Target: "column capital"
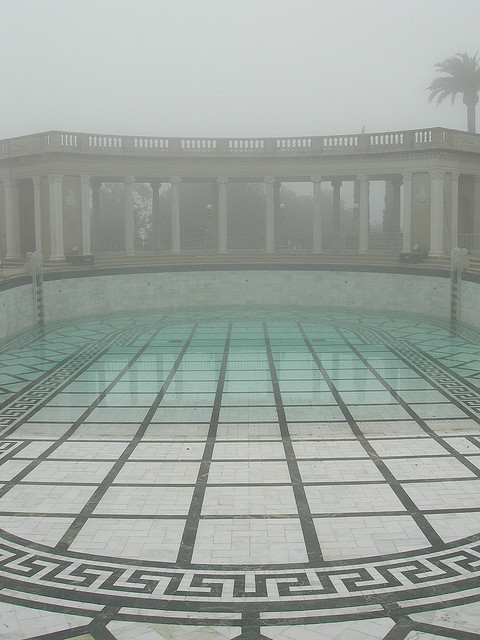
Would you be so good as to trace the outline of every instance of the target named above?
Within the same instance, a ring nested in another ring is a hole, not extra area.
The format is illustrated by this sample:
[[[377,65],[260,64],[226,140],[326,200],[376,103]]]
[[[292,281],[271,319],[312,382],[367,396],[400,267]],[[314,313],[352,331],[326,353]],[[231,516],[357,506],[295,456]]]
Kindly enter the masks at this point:
[[[90,186],[91,179],[90,176],[81,175],[80,178],[82,185],[86,185]]]
[[[267,184],[274,184],[275,182],[275,177],[269,176],[264,178],[264,182]]]
[[[136,182],[136,178],[132,176],[128,176],[124,177],[124,182],[127,184],[132,184]]]
[[[404,183],[408,181],[410,181],[411,183],[413,175],[412,172],[402,172],[402,176]]]
[[[439,180],[443,179],[445,175],[445,171],[437,169],[429,172],[430,174],[431,179],[438,180]]]
[[[475,174],[471,177],[473,177],[473,182],[477,184],[480,180],[480,175],[475,175]]]
[[[339,188],[342,186],[343,182],[341,179],[337,178],[335,178],[330,181],[333,188]]]
[[[356,177],[357,181],[361,182],[368,181],[369,179],[368,174],[358,174]]]
[[[224,184],[228,183],[229,180],[228,177],[223,177],[224,176],[220,177],[216,177],[218,178],[216,180],[218,184]]]
[[[454,181],[458,182],[460,175],[460,173],[456,172],[451,172],[451,177],[452,181]]]
[[[63,174],[52,174],[54,175],[49,175],[47,176],[49,183],[60,183],[60,185],[63,181]]]
[[[322,176],[315,175],[317,176],[311,176],[310,178],[311,182],[315,183],[319,183],[322,182]]]
[[[39,186],[41,182],[41,176],[34,176],[32,177],[32,181],[34,185],[35,186]]]
[[[177,184],[181,183],[182,179],[180,177],[176,176],[170,178],[170,183],[173,184]]]

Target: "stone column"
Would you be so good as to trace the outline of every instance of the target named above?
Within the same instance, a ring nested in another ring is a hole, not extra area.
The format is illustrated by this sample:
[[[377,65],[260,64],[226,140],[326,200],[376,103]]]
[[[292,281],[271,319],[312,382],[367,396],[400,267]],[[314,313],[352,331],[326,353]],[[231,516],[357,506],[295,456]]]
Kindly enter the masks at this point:
[[[135,226],[133,212],[133,185],[135,182],[135,178],[131,176],[124,178],[125,186],[125,206],[124,210],[125,232],[125,252],[127,256],[131,256],[135,255],[134,244],[134,238]]]
[[[181,181],[181,177],[173,177],[170,179],[171,185],[171,226],[172,244],[171,251],[177,253],[180,251],[180,212],[179,189],[179,185]]]
[[[100,192],[101,182],[95,179],[92,179],[92,208],[93,246],[91,249],[97,255],[102,252],[102,247],[101,240],[102,238],[100,220]]]
[[[19,189],[17,180],[9,178],[3,179],[5,194],[6,232],[6,259],[10,258],[15,259],[21,258],[20,243],[19,207]]]
[[[219,230],[219,253],[227,253],[227,201],[226,186],[229,179],[225,177],[217,177],[218,190],[218,194]]]
[[[432,257],[440,257],[444,255],[443,248],[444,203],[444,171],[437,170],[430,172],[431,189],[430,194],[430,250],[428,255]]]
[[[359,175],[357,178],[359,185],[359,246],[358,253],[367,253],[369,248],[369,183],[367,175]]]
[[[266,251],[271,253],[275,251],[275,241],[274,218],[274,197],[275,179],[272,177],[266,177],[264,180],[265,184],[266,202]]]
[[[341,223],[340,192],[342,184],[341,180],[336,179],[331,182],[333,189],[333,216],[332,225],[333,243],[332,243],[334,247],[340,248],[341,244],[340,238],[341,228]]]
[[[458,245],[458,225],[459,203],[459,174],[451,172],[451,199],[452,197],[451,206],[451,234],[450,251],[459,246]]]
[[[411,252],[412,248],[411,243],[412,217],[412,173],[403,173],[403,182],[404,186],[403,199],[403,218],[402,235],[403,239],[402,250],[404,252]]]
[[[313,184],[313,243],[312,247],[314,252],[320,252],[322,249],[322,198],[321,200],[322,192],[321,188],[322,176],[312,176],[311,180]]]
[[[90,176],[80,176],[81,184],[81,208],[82,230],[82,252],[86,255],[91,254],[91,231],[90,208]]]
[[[63,175],[50,175],[48,178],[49,185],[50,215],[50,243],[51,249],[50,260],[64,260],[63,229]]]
[[[402,182],[398,175],[385,181],[385,206],[383,224],[383,232],[388,233],[396,232],[400,231],[400,215],[401,203],[400,190]]]
[[[283,236],[285,227],[284,221],[285,217],[285,211],[280,208],[280,197],[281,181],[275,180],[273,189],[274,227],[274,248],[277,250],[281,248],[285,240]]]
[[[161,242],[160,219],[160,197],[159,190],[161,186],[161,183],[151,182],[152,196],[152,246],[153,250],[158,251],[161,249]]]
[[[33,184],[34,198],[34,214],[35,236],[35,250],[42,256],[42,227],[41,204],[41,193],[40,189],[41,181],[41,176],[34,176],[32,179]]]
[[[474,175],[473,178],[474,191],[473,202],[473,231],[475,235],[480,235],[480,175]],[[477,244],[475,241],[474,248],[480,246],[480,242]]]

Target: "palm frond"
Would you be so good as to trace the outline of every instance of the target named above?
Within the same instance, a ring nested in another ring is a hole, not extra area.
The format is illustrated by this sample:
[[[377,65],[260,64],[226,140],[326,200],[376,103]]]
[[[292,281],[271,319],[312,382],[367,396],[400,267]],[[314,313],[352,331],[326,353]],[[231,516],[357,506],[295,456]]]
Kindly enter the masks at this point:
[[[445,98],[450,97],[453,105],[457,94],[461,93],[465,96],[472,96],[476,94],[480,91],[480,66],[477,52],[474,56],[470,56],[466,53],[459,53],[435,65],[437,71],[449,75],[434,79],[427,89],[430,91],[429,101],[436,99],[437,104],[440,104]]]

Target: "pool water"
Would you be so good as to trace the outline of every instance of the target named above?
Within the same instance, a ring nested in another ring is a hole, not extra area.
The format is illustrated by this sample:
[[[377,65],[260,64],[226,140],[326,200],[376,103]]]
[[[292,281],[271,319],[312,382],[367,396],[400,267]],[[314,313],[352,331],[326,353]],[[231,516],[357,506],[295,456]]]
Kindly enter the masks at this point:
[[[0,523],[4,563],[1,572],[9,591],[0,611],[13,619],[25,606],[37,608],[44,634],[69,628],[92,629],[102,608],[111,607],[100,625],[116,638],[136,637],[147,622],[158,624],[158,638],[190,637],[181,633],[210,630],[211,638],[274,638],[335,637],[351,623],[367,638],[383,638],[400,624],[391,611],[392,602],[415,627],[418,610],[438,627],[438,603],[469,607],[479,594],[480,550],[480,333],[471,327],[413,315],[307,308],[232,308],[121,314],[61,322],[25,332],[0,344]]]

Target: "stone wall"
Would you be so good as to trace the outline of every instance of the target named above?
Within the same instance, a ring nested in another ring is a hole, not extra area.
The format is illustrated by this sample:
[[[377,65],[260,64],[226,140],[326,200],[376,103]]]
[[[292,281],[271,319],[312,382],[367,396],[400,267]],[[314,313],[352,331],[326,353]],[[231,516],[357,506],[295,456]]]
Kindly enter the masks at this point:
[[[480,284],[478,283],[463,280],[462,285],[460,308],[459,320],[468,324],[478,327],[480,327]]]
[[[75,278],[45,282],[45,317],[47,321],[74,317],[79,315],[138,309],[240,304],[291,305],[310,305],[395,310],[444,317],[449,315],[449,278],[383,273],[300,270],[243,270],[239,271],[203,270],[186,272],[143,273]]]
[[[140,309],[242,304],[263,305],[304,305],[372,309],[418,313],[431,316],[448,318],[450,311],[450,279],[445,277],[404,273],[385,273],[357,271],[285,269],[239,270],[214,270],[203,269],[198,271],[165,271],[150,273],[128,273],[56,279],[47,279],[44,283],[45,321],[52,321],[99,313]],[[3,287],[0,291],[0,339],[35,324],[31,285],[23,284],[14,287],[10,281],[10,288]],[[478,283],[463,281],[461,321],[480,327],[480,287]]]
[[[31,284],[22,285],[10,288],[0,291],[0,339],[4,338],[23,330],[34,326],[35,322],[33,295]]]

